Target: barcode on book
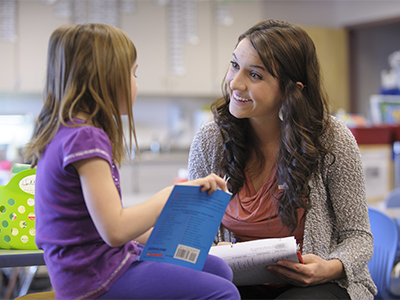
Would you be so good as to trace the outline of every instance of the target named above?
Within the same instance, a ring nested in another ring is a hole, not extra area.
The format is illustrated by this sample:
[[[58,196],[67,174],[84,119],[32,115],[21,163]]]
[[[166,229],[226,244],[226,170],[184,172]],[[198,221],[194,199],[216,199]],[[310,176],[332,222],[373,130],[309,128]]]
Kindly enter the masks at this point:
[[[200,250],[195,248],[179,244],[174,255],[174,258],[184,260],[192,263],[196,263],[198,256],[199,256]]]

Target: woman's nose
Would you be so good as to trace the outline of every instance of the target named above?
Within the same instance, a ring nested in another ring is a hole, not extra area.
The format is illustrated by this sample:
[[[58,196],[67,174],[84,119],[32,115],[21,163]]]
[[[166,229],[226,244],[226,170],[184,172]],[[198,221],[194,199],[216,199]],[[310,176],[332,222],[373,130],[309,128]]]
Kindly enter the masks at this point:
[[[243,77],[241,72],[240,71],[237,73],[232,75],[229,85],[232,90],[238,90],[242,91],[246,89],[246,85]]]

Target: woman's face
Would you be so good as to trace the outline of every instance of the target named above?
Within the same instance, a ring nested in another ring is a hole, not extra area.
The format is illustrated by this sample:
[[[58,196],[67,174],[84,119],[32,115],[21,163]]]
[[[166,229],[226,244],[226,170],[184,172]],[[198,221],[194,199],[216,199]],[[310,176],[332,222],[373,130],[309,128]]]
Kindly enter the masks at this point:
[[[274,78],[266,69],[257,52],[246,37],[237,46],[233,54],[233,58],[225,80],[229,88],[230,96],[230,100],[229,109],[231,114],[237,118],[248,118],[260,121],[276,120],[278,117],[278,113],[281,105],[282,95],[280,88],[278,79]]]

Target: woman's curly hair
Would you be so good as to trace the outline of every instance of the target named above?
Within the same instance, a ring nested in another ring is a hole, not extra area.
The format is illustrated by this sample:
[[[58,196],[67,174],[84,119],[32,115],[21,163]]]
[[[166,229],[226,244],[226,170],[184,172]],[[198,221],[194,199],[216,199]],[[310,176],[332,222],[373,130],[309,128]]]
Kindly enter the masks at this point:
[[[288,185],[279,200],[278,214],[282,223],[294,231],[298,224],[297,208],[304,208],[306,212],[310,209],[309,190],[308,183],[317,171],[319,164],[331,151],[322,145],[319,139],[324,132],[330,128],[327,100],[322,88],[320,70],[314,43],[305,31],[299,27],[282,21],[268,20],[257,24],[248,30],[239,37],[238,43],[246,37],[258,53],[265,67],[273,77],[278,79],[283,96],[281,107],[282,116],[280,144],[276,162],[279,180]],[[258,146],[258,141],[247,118],[239,119],[233,116],[229,111],[230,94],[228,85],[224,82],[223,87],[224,96],[213,103],[211,107],[223,138],[225,154],[221,164],[222,173],[230,177],[229,183],[231,191],[235,194],[240,190],[244,183],[245,171],[250,155],[254,152],[259,162],[260,171],[264,165],[265,159]],[[304,85],[303,89],[295,82],[300,82]]]

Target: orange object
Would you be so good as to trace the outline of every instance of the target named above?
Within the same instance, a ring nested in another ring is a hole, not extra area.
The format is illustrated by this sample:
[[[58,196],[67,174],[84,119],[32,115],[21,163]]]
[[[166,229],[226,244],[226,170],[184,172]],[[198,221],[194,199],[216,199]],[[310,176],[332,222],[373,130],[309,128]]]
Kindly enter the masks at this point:
[[[298,250],[297,252],[297,256],[299,260],[300,263],[304,264],[304,262],[301,254]]]
[[[176,177],[173,182],[174,184],[178,184],[183,182],[187,182],[188,180],[189,179],[185,178]]]

